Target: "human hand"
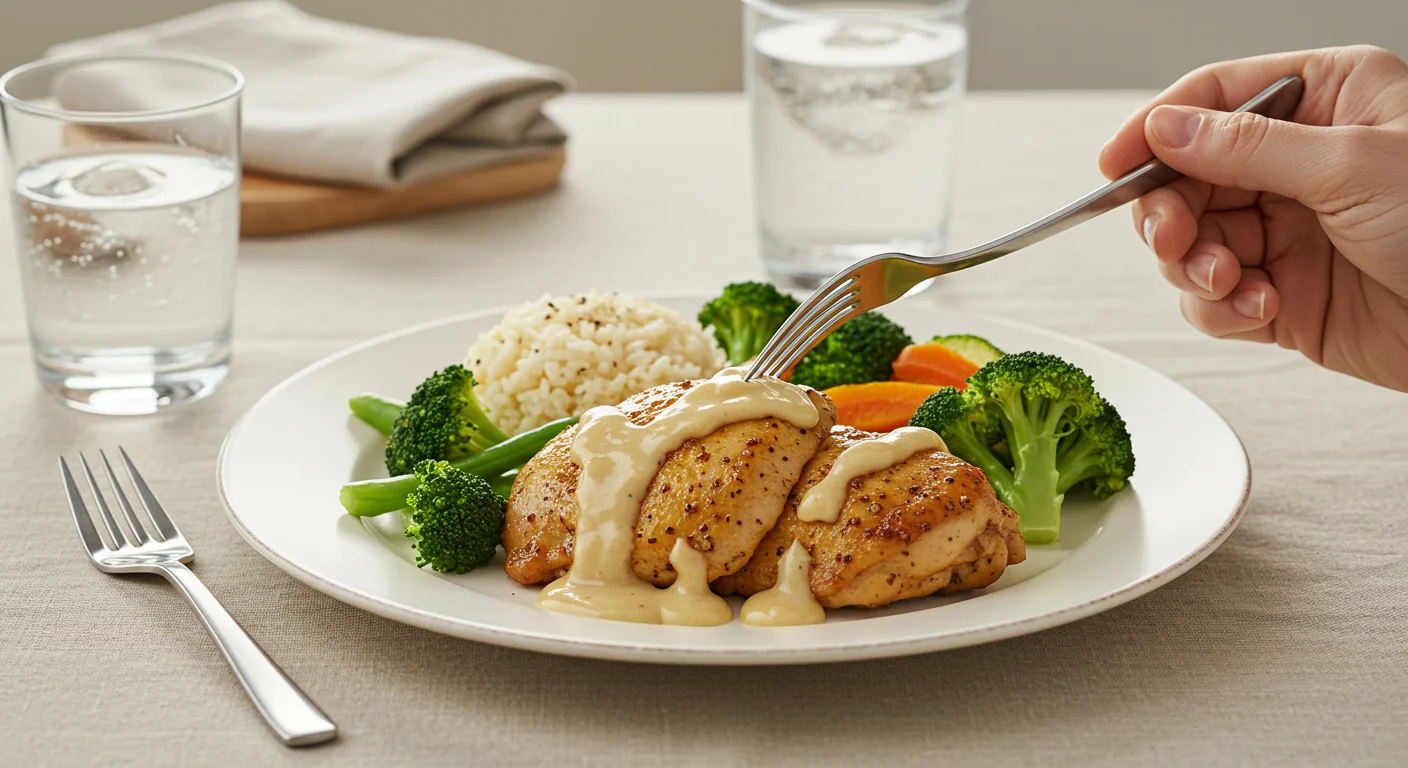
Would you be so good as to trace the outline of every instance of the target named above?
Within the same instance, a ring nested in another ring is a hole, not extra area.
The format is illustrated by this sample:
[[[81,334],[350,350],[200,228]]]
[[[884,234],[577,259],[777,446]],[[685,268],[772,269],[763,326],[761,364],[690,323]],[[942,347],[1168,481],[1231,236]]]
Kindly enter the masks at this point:
[[[1275,343],[1296,350],[1321,366],[1408,392],[1408,64],[1383,49],[1360,46],[1264,56],[1210,65],[1185,76],[1125,122],[1100,154],[1100,169],[1113,179],[1155,156],[1188,177],[1147,195],[1133,204],[1135,226],[1156,256],[1166,279],[1179,290],[1183,315],[1192,325],[1215,337]],[[1294,74],[1305,79],[1305,93],[1291,123],[1230,111],[1282,77]]]

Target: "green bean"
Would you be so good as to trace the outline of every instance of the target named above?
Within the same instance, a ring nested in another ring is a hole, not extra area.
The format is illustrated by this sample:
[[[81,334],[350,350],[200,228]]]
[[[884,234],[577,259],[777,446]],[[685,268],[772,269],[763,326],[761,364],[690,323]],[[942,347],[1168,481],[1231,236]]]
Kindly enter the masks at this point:
[[[497,481],[501,484],[500,476],[523,465],[534,456],[553,438],[577,422],[576,416],[555,421],[538,428],[512,437],[477,454],[450,462],[452,466],[480,476],[493,483]],[[374,516],[404,508],[407,495],[420,484],[415,475],[401,475],[394,477],[353,482],[342,486],[339,497],[342,504],[349,513],[356,516]]]

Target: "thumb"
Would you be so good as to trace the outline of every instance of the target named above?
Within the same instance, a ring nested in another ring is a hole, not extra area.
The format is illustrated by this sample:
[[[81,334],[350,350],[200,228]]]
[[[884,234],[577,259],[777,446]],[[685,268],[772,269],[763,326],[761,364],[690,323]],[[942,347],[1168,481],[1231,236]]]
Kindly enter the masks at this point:
[[[1336,167],[1330,160],[1331,145],[1325,129],[1272,119],[1250,113],[1231,113],[1191,107],[1161,106],[1151,112],[1145,121],[1145,135],[1150,148],[1158,158],[1185,175],[1220,186],[1271,192],[1309,203],[1325,186],[1325,175]]]

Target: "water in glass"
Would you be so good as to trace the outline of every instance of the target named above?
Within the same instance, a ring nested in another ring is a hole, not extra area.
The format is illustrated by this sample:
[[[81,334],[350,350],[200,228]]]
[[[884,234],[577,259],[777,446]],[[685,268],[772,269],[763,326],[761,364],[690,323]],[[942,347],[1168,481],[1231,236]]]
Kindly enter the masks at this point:
[[[802,17],[755,29],[749,49],[759,221],[764,257],[770,273],[810,285],[863,257],[895,249],[922,256],[944,252],[950,208],[952,164],[967,60],[967,33],[963,23],[929,19],[883,20],[868,12],[848,16],[844,8],[834,9],[825,17]]]
[[[51,387],[90,393],[87,406],[103,412],[142,412],[162,406],[154,398],[184,399],[179,387],[208,392],[225,373],[229,352],[231,300],[239,220],[237,171],[228,159],[156,145],[151,150],[110,151],[51,157],[16,170],[13,204],[22,277],[25,282],[29,325],[40,375]]]

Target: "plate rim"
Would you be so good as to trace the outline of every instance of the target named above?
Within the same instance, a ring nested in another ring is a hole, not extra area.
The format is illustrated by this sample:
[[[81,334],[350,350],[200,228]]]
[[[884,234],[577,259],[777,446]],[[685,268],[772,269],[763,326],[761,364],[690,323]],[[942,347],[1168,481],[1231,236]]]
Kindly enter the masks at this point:
[[[1215,551],[1238,527],[1246,511],[1253,484],[1253,471],[1244,441],[1224,415],[1191,390],[1147,364],[1078,337],[981,312],[967,314],[1026,332],[1042,335],[1110,355],[1183,389],[1212,413],[1229,431],[1243,457],[1243,490],[1234,510],[1218,531],[1178,561],[1108,593],[1043,614],[924,637],[849,643],[828,648],[770,648],[765,650],[672,648],[547,635],[529,630],[513,630],[449,617],[338,583],[309,570],[265,543],[245,525],[230,503],[224,479],[230,447],[252,412],[295,382],[317,370],[370,347],[435,328],[500,315],[520,303],[490,307],[413,324],[366,339],[319,358],[282,379],[252,403],[228,430],[216,458],[216,491],[227,518],[243,539],[260,555],[303,584],[347,604],[391,620],[459,638],[523,650],[585,658],[662,664],[755,666],[841,662],[914,655],[971,646],[1013,638],[1078,621],[1143,596],[1186,573]],[[635,293],[650,300],[698,298],[705,293],[688,289]]]

